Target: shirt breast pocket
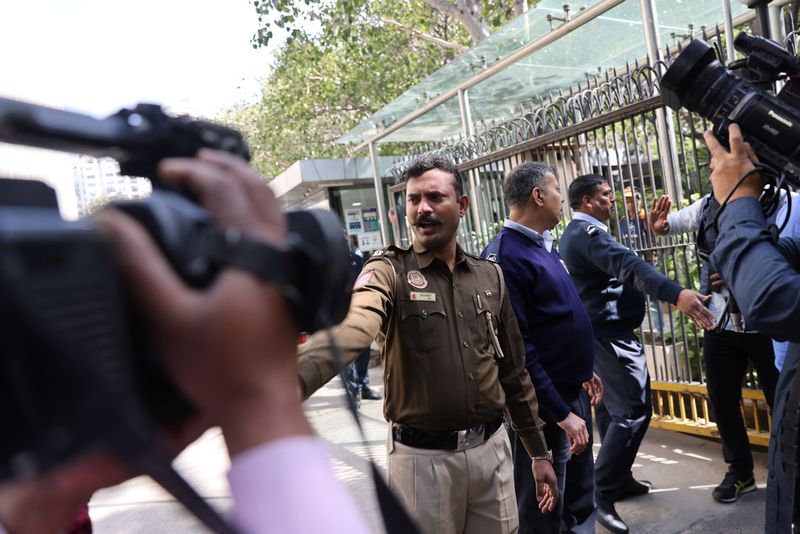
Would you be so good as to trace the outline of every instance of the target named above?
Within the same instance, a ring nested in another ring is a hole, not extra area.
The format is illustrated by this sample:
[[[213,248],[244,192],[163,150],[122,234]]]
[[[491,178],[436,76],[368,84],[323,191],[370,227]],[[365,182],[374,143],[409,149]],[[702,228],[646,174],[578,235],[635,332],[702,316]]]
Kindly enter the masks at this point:
[[[441,301],[413,301],[401,298],[399,305],[400,313],[400,323],[399,327],[400,339],[402,346],[413,350],[425,351],[438,349],[446,345],[448,337],[446,314]]]

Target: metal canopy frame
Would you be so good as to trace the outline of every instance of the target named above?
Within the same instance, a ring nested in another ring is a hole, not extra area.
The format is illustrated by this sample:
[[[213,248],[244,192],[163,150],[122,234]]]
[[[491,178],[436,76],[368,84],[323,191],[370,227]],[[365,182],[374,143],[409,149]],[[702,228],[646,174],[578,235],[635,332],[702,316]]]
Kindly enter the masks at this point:
[[[355,146],[350,152],[354,154],[368,147],[370,143],[375,143],[399,129],[458,95],[460,91],[465,91],[512,65],[529,54],[545,47],[617,6],[625,2],[627,0],[602,0],[596,4],[584,10],[574,17],[557,28],[520,48],[510,55],[495,63],[490,67],[435,98],[422,107],[400,119],[369,139]]]

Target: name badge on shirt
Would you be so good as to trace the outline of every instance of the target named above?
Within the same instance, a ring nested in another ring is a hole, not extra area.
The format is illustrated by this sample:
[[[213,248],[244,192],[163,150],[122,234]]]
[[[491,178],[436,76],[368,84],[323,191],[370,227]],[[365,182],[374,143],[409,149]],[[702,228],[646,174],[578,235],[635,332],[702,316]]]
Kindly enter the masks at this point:
[[[410,301],[417,301],[436,302],[436,293],[430,292],[419,292],[412,291],[410,294]]]

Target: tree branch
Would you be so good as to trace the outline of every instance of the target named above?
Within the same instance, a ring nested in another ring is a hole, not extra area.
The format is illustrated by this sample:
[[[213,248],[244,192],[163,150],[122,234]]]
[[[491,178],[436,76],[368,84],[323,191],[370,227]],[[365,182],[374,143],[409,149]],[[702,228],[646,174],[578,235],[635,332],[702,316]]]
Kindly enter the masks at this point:
[[[473,43],[478,43],[487,37],[490,33],[487,26],[474,16],[473,10],[466,7],[463,0],[459,0],[457,5],[452,4],[444,0],[423,0],[433,8],[461,22],[469,34],[472,39]],[[477,13],[481,12],[478,9]]]
[[[423,40],[431,42],[444,48],[453,49],[462,52],[466,51],[468,48],[462,45],[445,40],[426,33],[406,25],[394,20],[381,17],[377,17],[377,20],[386,24],[394,26],[409,33],[413,36],[417,37]]]

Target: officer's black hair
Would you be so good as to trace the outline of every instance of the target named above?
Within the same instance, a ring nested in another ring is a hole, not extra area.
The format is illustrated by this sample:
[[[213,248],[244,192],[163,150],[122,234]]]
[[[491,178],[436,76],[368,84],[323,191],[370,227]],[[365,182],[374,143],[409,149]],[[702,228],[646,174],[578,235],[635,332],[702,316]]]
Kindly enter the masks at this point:
[[[582,207],[582,198],[585,196],[593,196],[598,186],[603,183],[608,183],[608,180],[603,176],[592,174],[588,174],[577,177],[569,186],[568,191],[568,198],[571,208],[575,209]]]
[[[402,176],[402,181],[405,182],[412,178],[416,178],[433,169],[439,169],[452,175],[454,179],[454,187],[457,199],[460,199],[463,195],[462,177],[455,164],[450,160],[438,154],[428,153],[417,157],[413,159],[404,172]]]
[[[523,204],[529,199],[533,189],[538,188],[545,190],[545,175],[549,173],[555,176],[556,174],[554,169],[542,163],[531,162],[527,162],[519,165],[510,171],[504,180],[503,186],[503,190],[506,202],[510,205]]]

